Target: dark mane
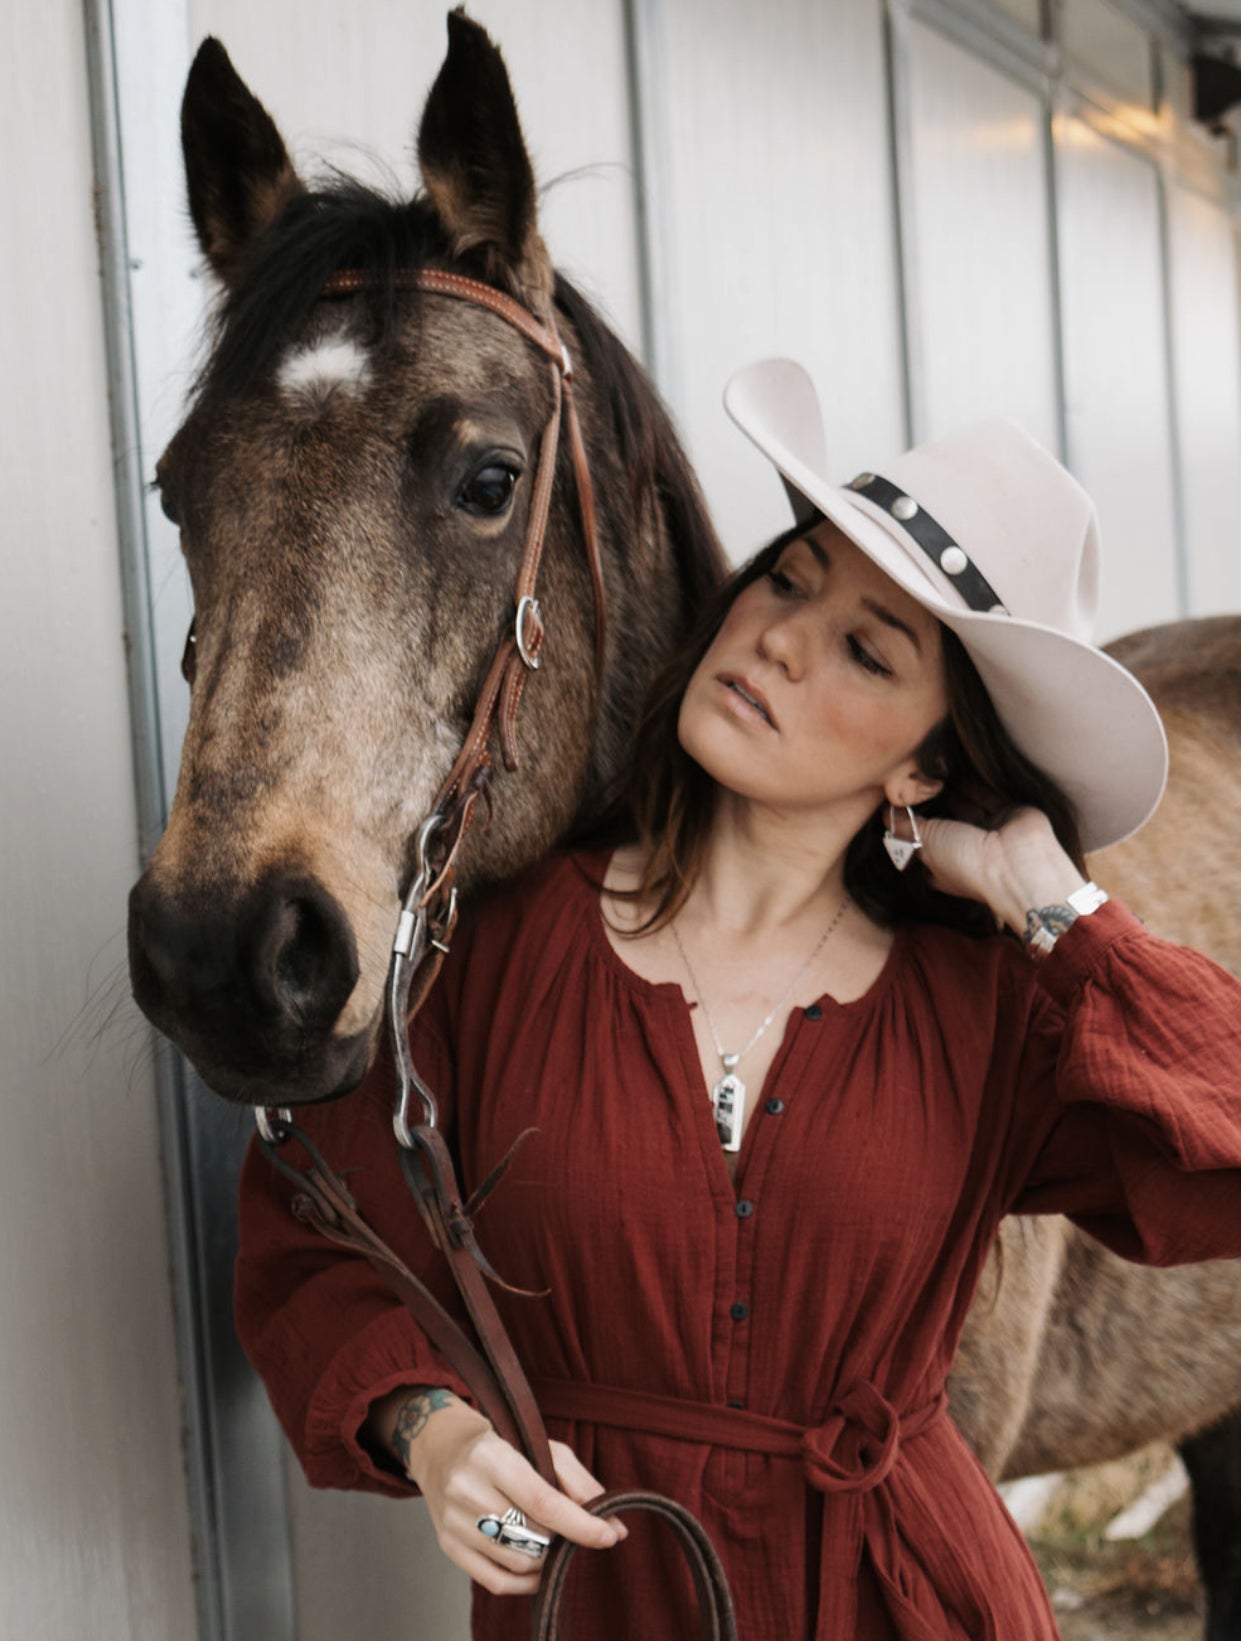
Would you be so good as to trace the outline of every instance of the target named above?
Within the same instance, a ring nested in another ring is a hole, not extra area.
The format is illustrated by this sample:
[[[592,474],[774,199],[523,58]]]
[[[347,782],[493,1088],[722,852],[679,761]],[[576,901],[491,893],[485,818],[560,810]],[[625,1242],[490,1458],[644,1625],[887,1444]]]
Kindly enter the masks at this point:
[[[355,267],[376,276],[376,288],[367,293],[373,344],[382,348],[394,334],[399,304],[408,304],[411,294],[392,278],[398,269],[448,265],[475,278],[484,278],[484,254],[454,256],[431,205],[423,198],[396,200],[348,178],[299,194],[257,241],[218,315],[212,351],[196,385],[198,403],[245,394],[271,370],[287,342],[303,326],[327,279],[337,271]],[[645,372],[586,299],[563,275],[556,275],[555,303],[577,334],[587,372],[597,388],[601,412],[611,420],[611,453],[628,479],[636,517],[643,517],[642,498],[654,494],[661,504],[675,549],[687,610],[692,615],[721,581],[727,567],[697,485],[669,416]]]
[[[615,455],[622,471],[630,477],[630,494],[636,519],[643,517],[642,498],[651,493],[658,498],[674,548],[684,596],[687,618],[691,623],[726,575],[728,567],[698,485],[669,414],[645,371],[585,298],[562,274],[556,273],[555,304],[578,334],[585,363],[600,399],[611,416]]]

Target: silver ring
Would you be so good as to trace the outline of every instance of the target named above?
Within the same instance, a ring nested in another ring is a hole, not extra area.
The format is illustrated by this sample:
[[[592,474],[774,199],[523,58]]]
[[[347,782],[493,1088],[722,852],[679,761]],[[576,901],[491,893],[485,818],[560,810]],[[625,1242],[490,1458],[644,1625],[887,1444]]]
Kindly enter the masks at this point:
[[[515,1507],[511,1507],[501,1518],[491,1513],[478,1518],[476,1525],[482,1535],[499,1546],[511,1549],[532,1559],[541,1559],[552,1541],[550,1537],[527,1526],[525,1514]]]

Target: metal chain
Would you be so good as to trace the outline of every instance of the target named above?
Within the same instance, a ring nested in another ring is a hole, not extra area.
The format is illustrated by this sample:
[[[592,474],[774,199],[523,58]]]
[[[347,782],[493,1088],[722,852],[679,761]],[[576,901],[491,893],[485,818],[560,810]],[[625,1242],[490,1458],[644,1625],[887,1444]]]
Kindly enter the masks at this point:
[[[771,1024],[782,1006],[806,974],[839,924],[851,902],[847,893],[832,920],[812,951],[744,1047],[734,1055],[727,1052],[724,1048],[701,986],[695,974],[674,921],[669,926],[698,999],[701,1004],[718,1053],[725,1065],[732,1069],[748,1054]]]

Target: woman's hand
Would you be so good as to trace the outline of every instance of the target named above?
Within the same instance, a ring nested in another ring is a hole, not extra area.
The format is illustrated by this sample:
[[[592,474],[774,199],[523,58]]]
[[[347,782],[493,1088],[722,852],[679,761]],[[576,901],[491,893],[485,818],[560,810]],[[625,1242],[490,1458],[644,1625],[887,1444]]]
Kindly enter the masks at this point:
[[[488,1419],[448,1392],[420,1389],[395,1393],[382,1404],[396,1433],[390,1443],[426,1500],[441,1550],[475,1582],[497,1595],[531,1595],[538,1589],[542,1567],[517,1551],[497,1545],[478,1530],[480,1516],[501,1516],[514,1505],[525,1514],[529,1526],[591,1548],[610,1548],[628,1533],[623,1524],[589,1515],[581,1506],[605,1491],[565,1444],[549,1444],[561,1492],[548,1485],[522,1455],[495,1432]],[[433,1410],[415,1407],[412,1418],[402,1411],[430,1394],[438,1400]]]
[[[1036,808],[1020,808],[993,830],[948,818],[918,818],[924,845],[920,856],[935,890],[984,902],[1002,922],[1024,936],[1029,910],[1059,905],[1086,881],[1059,843],[1046,816]],[[897,811],[898,826],[902,823],[901,811]]]

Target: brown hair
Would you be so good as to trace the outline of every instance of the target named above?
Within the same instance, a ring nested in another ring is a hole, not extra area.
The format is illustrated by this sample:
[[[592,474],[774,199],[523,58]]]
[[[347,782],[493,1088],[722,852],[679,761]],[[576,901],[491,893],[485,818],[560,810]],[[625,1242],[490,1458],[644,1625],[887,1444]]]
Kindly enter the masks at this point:
[[[690,680],[738,594],[772,570],[784,548],[812,526],[803,523],[781,534],[732,575],[707,605],[682,649],[666,664],[653,683],[620,781],[602,818],[573,842],[615,846],[637,842],[646,859],[640,885],[616,895],[654,909],[634,933],[652,932],[670,922],[685,903],[698,878],[715,808],[716,782],[682,748],[676,733],[681,701]],[[1059,786],[1022,754],[1004,728],[966,650],[951,629],[941,629],[950,710],[917,748],[921,772],[944,783],[940,794],[917,809],[923,816],[948,816],[994,827],[1016,808],[1029,805],[1045,812],[1062,846],[1081,870],[1084,856],[1073,806]],[[917,856],[904,873],[896,873],[882,845],[884,825],[881,806],[847,846],[844,867],[845,888],[862,911],[884,926],[913,921],[947,924],[975,934],[993,933],[996,922],[986,905],[934,891]]]

